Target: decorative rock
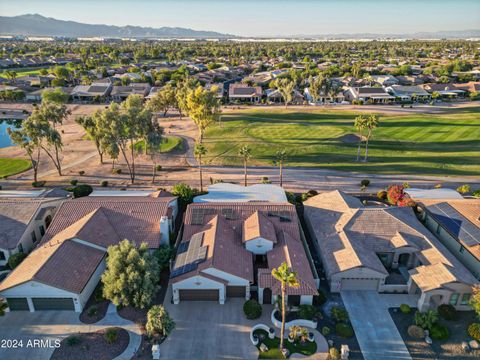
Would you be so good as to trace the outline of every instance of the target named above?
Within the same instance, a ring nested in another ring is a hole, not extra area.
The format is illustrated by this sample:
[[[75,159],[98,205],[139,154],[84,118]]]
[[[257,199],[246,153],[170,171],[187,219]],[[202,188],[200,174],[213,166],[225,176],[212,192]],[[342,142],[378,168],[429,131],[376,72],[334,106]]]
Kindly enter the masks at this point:
[[[432,344],[432,339],[428,336],[425,337],[425,342],[430,345]]]
[[[464,352],[469,352],[470,348],[468,343],[465,341],[464,340],[461,344],[461,347]]]
[[[155,360],[159,360],[160,358],[160,346],[158,344],[154,344],[152,347],[152,358]]]
[[[478,341],[476,340],[472,340],[468,343],[471,349],[475,349],[475,350],[480,348],[480,345]]]
[[[349,358],[349,346],[347,345],[341,345],[341,360],[348,360]]]

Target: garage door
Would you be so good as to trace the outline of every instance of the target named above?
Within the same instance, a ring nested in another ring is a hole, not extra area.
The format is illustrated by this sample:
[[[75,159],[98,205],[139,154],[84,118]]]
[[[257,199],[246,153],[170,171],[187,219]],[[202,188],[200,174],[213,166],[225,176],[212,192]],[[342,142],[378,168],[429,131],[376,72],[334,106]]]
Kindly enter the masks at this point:
[[[29,308],[28,303],[26,298],[7,298],[6,300],[11,311],[29,311]]]
[[[188,301],[218,301],[219,299],[219,290],[198,290],[182,289],[184,290],[179,290],[180,300],[183,301],[187,300]]]
[[[71,311],[75,310],[74,304],[72,298],[31,298],[34,305],[35,310],[71,310]]]
[[[377,279],[372,279],[354,278],[351,278],[347,279],[342,279],[341,286],[341,290],[370,290],[377,291],[378,289],[378,284],[379,280]]]
[[[244,286],[227,286],[226,290],[227,296],[228,297],[234,297],[245,298],[246,291],[246,287]]]

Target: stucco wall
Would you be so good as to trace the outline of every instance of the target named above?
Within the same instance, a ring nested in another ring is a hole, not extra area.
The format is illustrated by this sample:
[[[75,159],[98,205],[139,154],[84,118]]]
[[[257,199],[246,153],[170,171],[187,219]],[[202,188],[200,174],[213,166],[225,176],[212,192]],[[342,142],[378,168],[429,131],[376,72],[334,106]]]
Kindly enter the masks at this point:
[[[177,283],[172,284],[174,303],[177,304],[180,302],[179,293],[179,289],[188,289],[192,290],[199,289],[219,289],[219,301],[222,305],[225,300],[225,288],[224,284],[212,280],[201,276],[197,275],[184,280]]]

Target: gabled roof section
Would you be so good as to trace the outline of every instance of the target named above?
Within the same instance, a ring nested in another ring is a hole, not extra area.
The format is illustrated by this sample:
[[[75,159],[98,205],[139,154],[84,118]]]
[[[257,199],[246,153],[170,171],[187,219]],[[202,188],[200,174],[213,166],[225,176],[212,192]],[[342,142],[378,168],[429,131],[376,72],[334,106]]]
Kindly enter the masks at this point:
[[[262,238],[271,241],[276,244],[277,238],[273,224],[268,219],[265,215],[261,214],[257,211],[256,211],[246,219],[243,225],[243,242],[245,242],[259,238]]]

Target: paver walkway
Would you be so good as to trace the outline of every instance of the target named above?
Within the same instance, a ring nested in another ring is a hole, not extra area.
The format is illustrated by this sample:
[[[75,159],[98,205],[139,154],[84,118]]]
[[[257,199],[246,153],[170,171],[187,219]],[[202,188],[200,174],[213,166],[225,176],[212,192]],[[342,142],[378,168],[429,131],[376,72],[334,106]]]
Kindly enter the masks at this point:
[[[411,295],[393,295],[379,294],[374,291],[341,291],[343,301],[348,313],[363,355],[365,360],[411,360],[411,357],[396,326],[388,312],[388,308],[398,306],[402,303],[406,303],[412,306],[416,306],[416,297]]]

